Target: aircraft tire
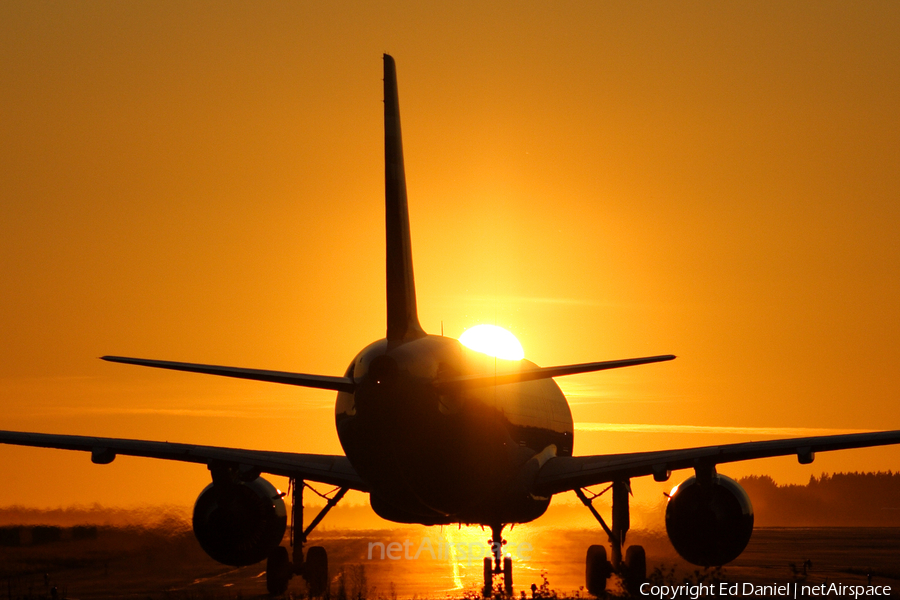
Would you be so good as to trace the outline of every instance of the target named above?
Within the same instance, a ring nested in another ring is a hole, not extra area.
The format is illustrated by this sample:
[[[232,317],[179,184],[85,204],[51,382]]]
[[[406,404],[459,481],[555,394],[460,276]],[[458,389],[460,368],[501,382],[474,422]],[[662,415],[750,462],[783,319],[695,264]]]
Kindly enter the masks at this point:
[[[282,546],[278,546],[271,551],[268,557],[266,567],[266,585],[268,593],[272,595],[283,595],[287,590],[289,581],[292,575],[292,566],[289,560],[287,549]]]
[[[504,589],[507,596],[512,596],[513,590],[513,566],[511,557],[505,557],[503,562],[504,568]]]
[[[493,580],[493,570],[492,559],[486,556],[483,560],[483,587],[482,594],[484,598],[489,598],[492,596]]]
[[[625,563],[625,582],[626,588],[632,596],[637,597],[641,584],[646,581],[646,557],[644,548],[638,545],[634,545],[627,548],[624,561]]]
[[[329,581],[328,574],[328,563],[327,554],[325,548],[320,546],[311,546],[308,551],[305,563],[305,572],[304,576],[307,583],[308,593],[310,597],[321,597],[326,594]]]
[[[605,595],[607,580],[611,573],[611,567],[607,557],[606,548],[601,545],[592,545],[587,549],[586,560],[586,587],[589,593],[597,597],[601,597]]]

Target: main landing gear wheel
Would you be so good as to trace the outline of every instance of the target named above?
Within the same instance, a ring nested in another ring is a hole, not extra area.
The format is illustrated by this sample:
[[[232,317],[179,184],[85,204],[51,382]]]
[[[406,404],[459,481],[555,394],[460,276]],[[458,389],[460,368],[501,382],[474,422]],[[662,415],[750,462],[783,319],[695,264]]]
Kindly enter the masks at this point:
[[[503,562],[504,584],[504,588],[506,596],[512,596],[513,590],[512,560],[510,556],[505,557]]]
[[[589,593],[597,597],[605,595],[607,580],[611,573],[611,566],[607,558],[606,548],[601,545],[592,545],[587,549],[586,560],[586,587]]]
[[[309,548],[304,565],[304,577],[307,583],[309,597],[319,597],[324,596],[327,590],[328,580],[328,563],[327,554],[325,548],[320,546],[313,546]]]
[[[638,545],[628,547],[625,555],[623,575],[625,586],[631,595],[637,597],[639,594],[640,587],[646,580],[646,558],[644,548]]]
[[[289,560],[287,548],[279,546],[272,550],[267,559],[266,572],[266,581],[267,591],[272,595],[280,595],[285,593],[292,575],[292,566]]]

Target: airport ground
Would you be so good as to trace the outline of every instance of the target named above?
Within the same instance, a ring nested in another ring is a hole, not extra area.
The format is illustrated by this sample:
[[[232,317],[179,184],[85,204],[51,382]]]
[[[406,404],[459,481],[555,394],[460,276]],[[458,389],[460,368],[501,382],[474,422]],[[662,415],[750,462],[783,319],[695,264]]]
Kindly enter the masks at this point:
[[[60,598],[210,599],[265,597],[264,564],[235,569],[217,564],[205,555],[189,531],[99,527],[94,538],[82,531],[76,540],[68,533],[59,541],[19,546],[0,546],[0,598],[50,598],[54,586]],[[632,531],[628,541],[646,546],[649,570],[668,583],[721,580],[762,585],[802,580],[809,584],[830,583],[891,585],[894,597],[900,597],[900,528],[758,528],[743,556],[720,571],[702,571],[677,558],[663,533]],[[323,530],[313,541],[327,547],[331,569],[333,598],[343,596],[350,599],[469,598],[479,596],[482,542],[490,536],[478,528],[408,528],[376,530]],[[562,597],[582,597],[584,554],[588,544],[602,542],[602,533],[592,530],[521,526],[506,534],[509,552],[516,558],[515,589],[531,597],[531,584]],[[295,577],[288,591],[294,597],[303,596],[303,581]]]

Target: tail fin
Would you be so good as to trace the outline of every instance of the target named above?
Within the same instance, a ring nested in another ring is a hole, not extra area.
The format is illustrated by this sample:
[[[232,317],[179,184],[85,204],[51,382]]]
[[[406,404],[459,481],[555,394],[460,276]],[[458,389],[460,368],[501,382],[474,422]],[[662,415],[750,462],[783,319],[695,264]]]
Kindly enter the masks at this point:
[[[406,187],[401,134],[395,62],[391,56],[384,54],[384,83],[385,171],[386,270],[387,298],[387,329],[386,338],[390,341],[400,341],[422,337],[425,333],[418,321],[410,239]]]

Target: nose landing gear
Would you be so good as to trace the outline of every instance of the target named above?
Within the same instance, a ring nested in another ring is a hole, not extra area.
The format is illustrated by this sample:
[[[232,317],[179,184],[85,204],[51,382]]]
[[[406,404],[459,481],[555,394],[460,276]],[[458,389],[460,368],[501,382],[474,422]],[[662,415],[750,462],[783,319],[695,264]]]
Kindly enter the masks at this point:
[[[586,587],[589,593],[599,597],[605,595],[607,580],[614,573],[621,577],[626,588],[632,596],[637,596],[641,585],[646,581],[646,555],[642,546],[636,545],[628,547],[623,560],[622,551],[630,524],[629,508],[630,480],[615,481],[607,490],[588,498],[582,489],[576,489],[575,493],[596,518],[606,533],[610,543],[611,555],[608,561],[605,546],[593,545],[588,548],[586,558]],[[592,505],[592,500],[611,488],[613,495],[612,518],[611,529]]]
[[[493,594],[493,576],[502,574],[505,596],[511,596],[513,591],[512,558],[508,556],[503,558],[502,548],[507,542],[502,537],[503,524],[492,524],[491,529],[491,539],[487,541],[491,548],[492,556],[483,558],[483,590],[482,594],[484,598],[490,598]]]

